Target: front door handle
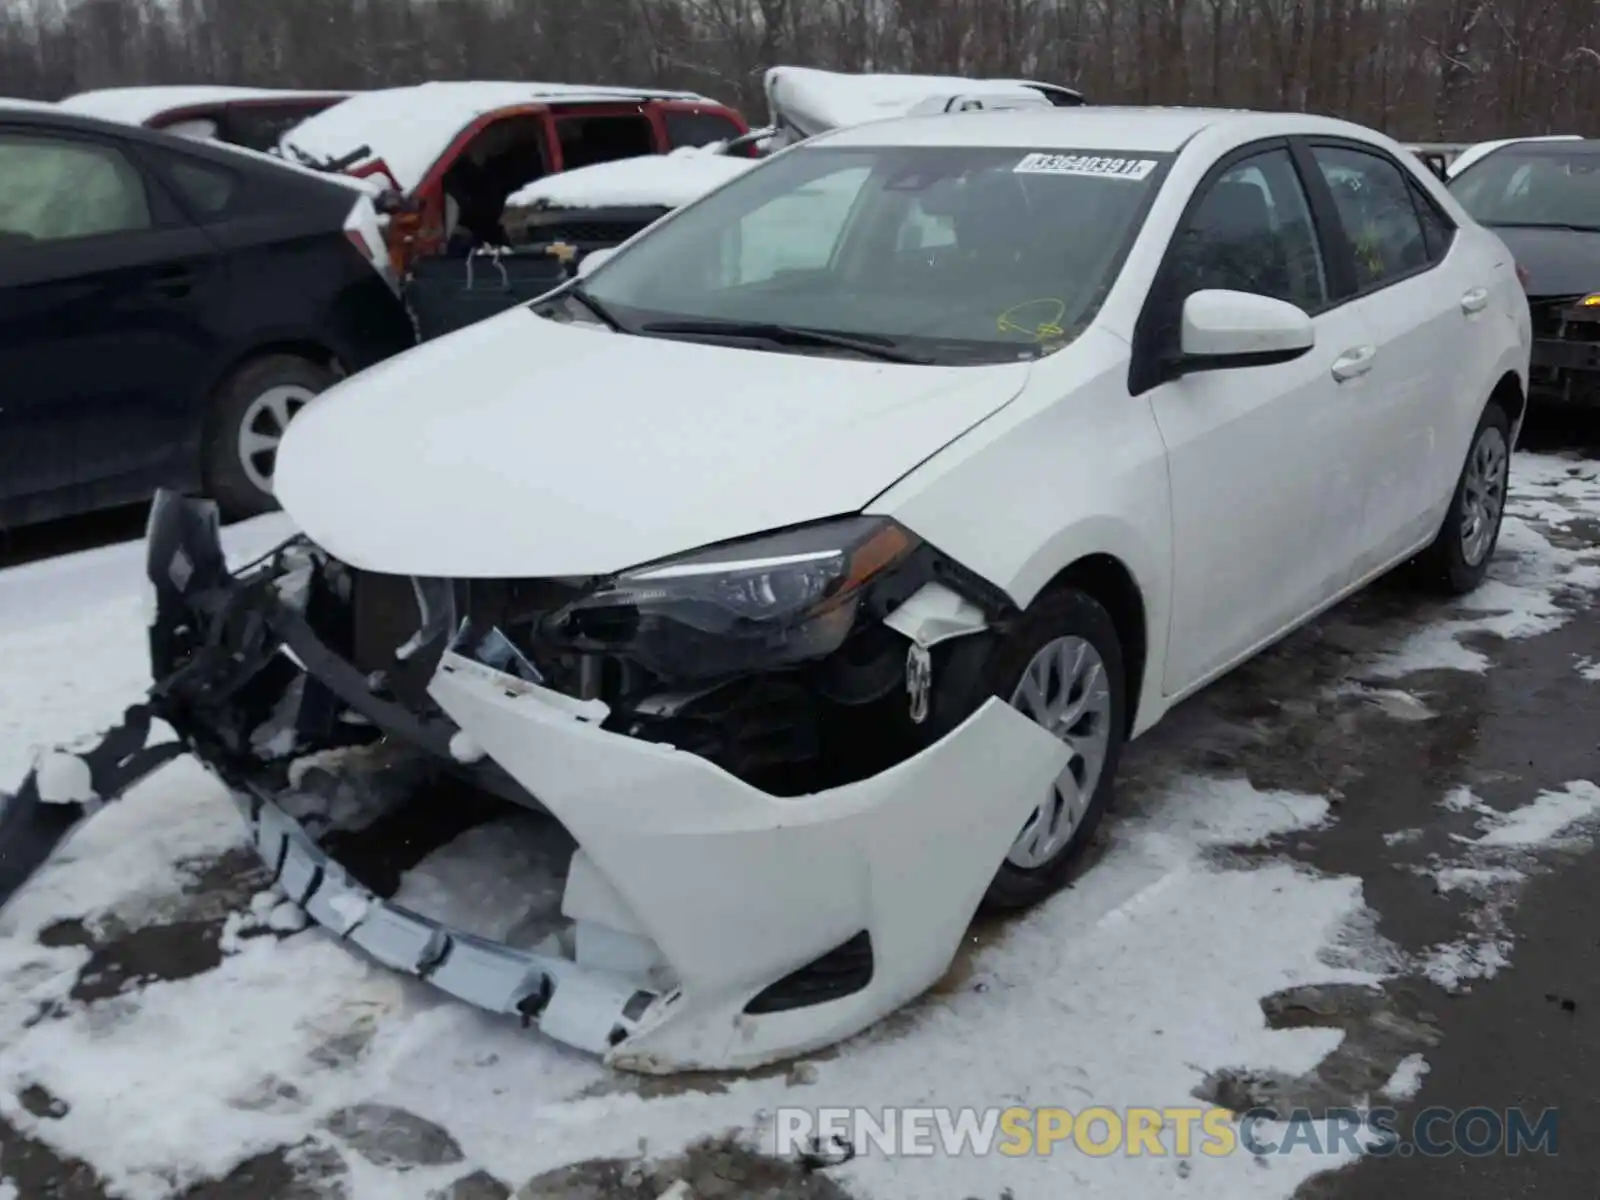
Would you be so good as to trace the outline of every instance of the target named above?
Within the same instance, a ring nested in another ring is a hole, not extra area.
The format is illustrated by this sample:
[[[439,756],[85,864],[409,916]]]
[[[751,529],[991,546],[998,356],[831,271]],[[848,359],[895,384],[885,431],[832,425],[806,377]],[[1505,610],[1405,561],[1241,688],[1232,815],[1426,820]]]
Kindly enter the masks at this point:
[[[1350,349],[1339,356],[1332,365],[1331,372],[1335,380],[1342,383],[1366,374],[1372,369],[1376,356],[1376,346],[1367,345]]]
[[[1488,288],[1480,287],[1475,287],[1463,294],[1460,301],[1462,309],[1467,315],[1483,311],[1487,306],[1489,298]]]

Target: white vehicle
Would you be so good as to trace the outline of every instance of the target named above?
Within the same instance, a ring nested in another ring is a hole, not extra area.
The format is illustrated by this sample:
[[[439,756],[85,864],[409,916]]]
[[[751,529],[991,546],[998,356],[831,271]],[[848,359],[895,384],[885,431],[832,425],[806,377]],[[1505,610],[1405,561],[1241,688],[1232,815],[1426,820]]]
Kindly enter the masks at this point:
[[[1544,135],[1532,137],[1500,139],[1475,144],[1465,149],[1449,163],[1446,169],[1446,179],[1453,179],[1475,163],[1494,151],[1505,146],[1526,143],[1573,141],[1582,141],[1581,135]]]
[[[1453,593],[1476,587],[1494,554],[1528,377],[1529,315],[1511,256],[1396,142],[1357,126],[1307,115],[1102,108],[939,115],[837,130],[780,153],[645,232],[570,286],[342,382],[303,411],[279,450],[276,495],[304,534],[262,565],[228,577],[206,505],[165,495],[151,518],[156,712],[233,787],[280,885],[322,925],[382,961],[629,1069],[742,1068],[813,1050],[863,1030],[939,980],[977,909],[1017,910],[1058,890],[1111,801],[1120,750],[1176,703],[1389,569],[1416,558],[1420,576]],[[316,839],[327,814],[291,762],[359,742],[340,767],[373,788],[397,777],[396,746],[418,746],[548,821],[573,846],[560,911],[570,924],[533,947],[486,941],[386,902],[331,859]],[[142,710],[98,752],[51,761],[23,787],[37,802],[113,794],[150,713]]]

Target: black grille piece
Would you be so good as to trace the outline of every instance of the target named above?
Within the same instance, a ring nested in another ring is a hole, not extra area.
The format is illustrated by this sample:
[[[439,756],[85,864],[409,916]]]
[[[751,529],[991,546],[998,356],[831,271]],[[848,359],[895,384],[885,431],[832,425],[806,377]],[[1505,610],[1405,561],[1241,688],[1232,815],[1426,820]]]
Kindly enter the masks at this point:
[[[744,1012],[752,1016],[796,1010],[843,998],[864,990],[871,982],[874,971],[874,957],[870,934],[865,929],[849,940],[763,990],[745,1006]]]
[[[563,242],[571,244],[581,252],[618,245],[672,211],[667,205],[611,208],[527,210],[508,217],[508,232],[518,245]]]

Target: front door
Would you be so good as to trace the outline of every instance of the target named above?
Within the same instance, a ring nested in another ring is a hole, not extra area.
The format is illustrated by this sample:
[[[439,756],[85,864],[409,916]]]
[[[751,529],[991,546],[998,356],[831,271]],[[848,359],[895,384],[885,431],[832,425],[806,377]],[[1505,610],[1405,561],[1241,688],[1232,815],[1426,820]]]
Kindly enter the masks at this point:
[[[1335,364],[1368,348],[1372,335],[1352,307],[1331,305],[1328,278],[1302,183],[1287,148],[1278,146],[1238,160],[1210,184],[1178,232],[1158,286],[1160,302],[1177,313],[1185,296],[1209,287],[1263,294],[1295,304],[1313,316],[1317,341],[1313,351],[1287,364],[1198,372],[1158,385],[1147,394],[1168,452],[1174,523],[1174,587],[1165,691],[1174,694],[1207,679],[1302,617],[1342,587],[1348,576],[1351,527],[1359,518],[1364,488],[1354,453],[1352,405],[1367,383],[1358,375],[1336,381]]]

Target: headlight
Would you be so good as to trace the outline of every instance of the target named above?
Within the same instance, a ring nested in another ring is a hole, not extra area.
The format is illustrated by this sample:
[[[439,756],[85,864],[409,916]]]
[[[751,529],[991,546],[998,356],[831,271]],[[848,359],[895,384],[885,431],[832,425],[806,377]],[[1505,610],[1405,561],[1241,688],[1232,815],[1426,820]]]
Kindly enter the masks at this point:
[[[663,679],[706,679],[822,658],[840,647],[854,624],[864,586],[902,561],[918,546],[917,538],[890,520],[856,516],[721,545],[626,571],[593,592],[552,615],[550,633],[579,650],[624,654]]]

